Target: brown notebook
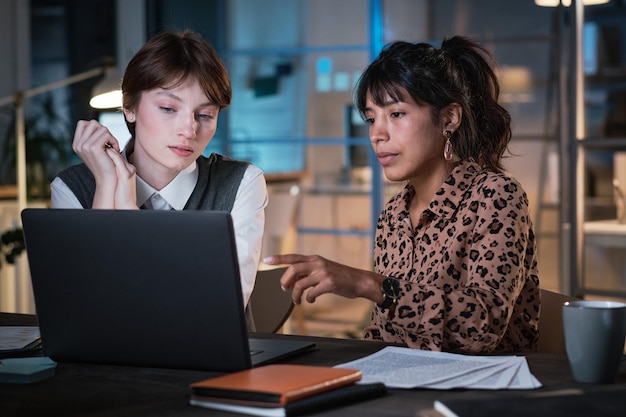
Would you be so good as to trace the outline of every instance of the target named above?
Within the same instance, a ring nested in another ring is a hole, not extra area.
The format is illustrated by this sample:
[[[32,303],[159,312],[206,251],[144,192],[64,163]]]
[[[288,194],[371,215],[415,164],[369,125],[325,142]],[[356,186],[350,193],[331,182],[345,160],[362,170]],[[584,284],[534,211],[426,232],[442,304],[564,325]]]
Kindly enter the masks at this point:
[[[329,409],[346,407],[358,402],[367,401],[386,395],[387,391],[386,386],[382,383],[372,383],[366,384],[354,383],[306,397],[288,403],[283,406],[277,405],[264,406],[236,404],[222,400],[205,400],[200,397],[191,396],[190,405],[241,414],[245,414],[264,417],[294,417],[322,412]]]
[[[273,364],[232,373],[190,384],[193,399],[220,401],[229,403],[273,407],[282,406],[297,400],[354,383],[361,379],[361,371],[352,369],[304,365],[282,364]]]

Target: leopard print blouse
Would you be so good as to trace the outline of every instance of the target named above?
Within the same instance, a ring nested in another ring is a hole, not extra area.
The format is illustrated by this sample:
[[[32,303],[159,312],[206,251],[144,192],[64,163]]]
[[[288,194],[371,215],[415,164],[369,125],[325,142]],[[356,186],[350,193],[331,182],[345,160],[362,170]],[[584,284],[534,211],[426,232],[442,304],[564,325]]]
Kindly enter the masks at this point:
[[[530,217],[527,197],[519,182],[505,175],[482,170],[477,164],[466,162],[457,166],[422,215],[419,224],[412,227],[408,209],[415,192],[409,184],[387,204],[378,220],[374,253],[375,272],[401,279],[402,293],[396,304],[385,311],[375,304],[371,324],[364,330],[364,338],[400,343],[419,349],[477,354],[532,351],[536,350],[540,304],[535,237]]]

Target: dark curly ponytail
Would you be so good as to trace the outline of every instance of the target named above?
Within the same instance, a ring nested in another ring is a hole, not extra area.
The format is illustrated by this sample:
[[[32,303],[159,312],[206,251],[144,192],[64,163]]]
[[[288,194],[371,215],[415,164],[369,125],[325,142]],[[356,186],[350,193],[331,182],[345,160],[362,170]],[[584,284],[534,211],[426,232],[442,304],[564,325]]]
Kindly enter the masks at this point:
[[[458,103],[463,111],[461,124],[452,139],[454,153],[462,160],[472,160],[484,168],[496,172],[502,170],[501,158],[506,150],[511,137],[511,120],[509,112],[497,103],[500,88],[497,77],[492,67],[495,63],[493,56],[483,47],[468,38],[456,36],[444,40],[440,49],[425,43],[414,43],[398,41],[386,45],[378,56],[361,76],[355,90],[355,103],[360,112],[364,114],[366,95],[370,94],[375,104],[382,105],[387,96],[399,101],[403,98],[401,89],[405,89],[416,103],[427,104],[433,109],[433,121],[438,120],[439,112],[451,103]]]

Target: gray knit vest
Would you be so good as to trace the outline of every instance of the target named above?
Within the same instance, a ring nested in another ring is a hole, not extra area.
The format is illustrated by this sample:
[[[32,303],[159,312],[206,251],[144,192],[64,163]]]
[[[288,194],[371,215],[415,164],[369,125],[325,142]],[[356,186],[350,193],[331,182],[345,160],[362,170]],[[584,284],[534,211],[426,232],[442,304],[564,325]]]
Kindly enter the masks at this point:
[[[214,153],[207,157],[201,156],[197,159],[198,167],[198,180],[192,193],[185,205],[184,210],[210,210],[231,211],[242,178],[249,164],[243,161],[236,160]],[[84,208],[92,208],[96,185],[94,176],[84,163],[81,163],[70,167],[57,174],[74,194]]]

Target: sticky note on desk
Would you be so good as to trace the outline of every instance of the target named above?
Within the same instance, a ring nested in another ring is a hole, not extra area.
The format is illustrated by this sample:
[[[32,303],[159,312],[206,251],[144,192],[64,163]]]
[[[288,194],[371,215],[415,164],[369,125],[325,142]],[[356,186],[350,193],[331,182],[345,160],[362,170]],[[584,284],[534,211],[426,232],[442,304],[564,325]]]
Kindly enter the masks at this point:
[[[25,358],[13,358],[0,360],[0,383],[19,383],[21,384],[37,382],[55,375],[56,362],[47,357],[27,357]]]

